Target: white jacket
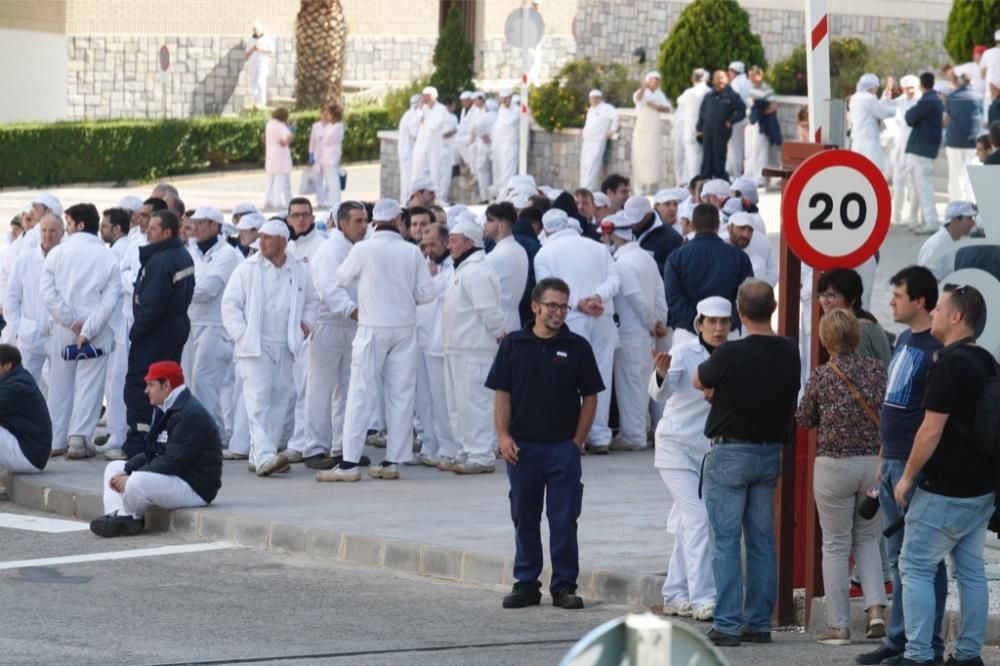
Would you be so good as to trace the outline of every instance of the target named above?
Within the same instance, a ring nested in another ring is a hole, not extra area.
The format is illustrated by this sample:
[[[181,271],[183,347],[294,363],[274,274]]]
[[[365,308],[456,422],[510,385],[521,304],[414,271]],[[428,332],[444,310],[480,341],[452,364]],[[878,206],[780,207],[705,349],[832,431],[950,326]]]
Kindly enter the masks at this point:
[[[41,297],[40,283],[45,257],[40,247],[23,253],[18,257],[8,281],[4,301],[4,317],[7,323],[4,333],[5,340],[18,340],[20,347],[40,347],[50,332],[51,318]]]
[[[338,285],[347,288],[357,281],[359,320],[359,325],[373,327],[397,327],[416,326],[416,305],[429,302],[435,298],[434,289],[426,260],[416,246],[403,239],[397,231],[385,229],[376,231],[367,239],[354,245],[346,258],[337,270],[335,280]]]
[[[610,134],[618,131],[619,120],[617,108],[606,102],[601,103],[588,109],[585,124],[581,133],[584,141],[593,141],[602,142],[607,140]]]
[[[521,329],[519,310],[519,305],[524,293],[527,283],[529,267],[529,260],[526,252],[512,235],[496,243],[492,251],[487,254],[485,260],[496,272],[500,280],[501,302],[504,314],[506,333]]]
[[[114,254],[96,235],[84,232],[76,232],[50,251],[45,260],[40,283],[40,289],[43,301],[54,323],[69,329],[78,321],[83,321],[81,335],[106,352],[110,352],[113,344],[113,332],[110,324],[112,313],[119,303],[121,291],[120,276]]]
[[[705,425],[711,404],[704,399],[703,392],[694,388],[693,379],[699,365],[709,358],[709,353],[697,337],[674,346],[670,351],[671,364],[662,385],[658,385],[655,369],[649,379],[649,395],[655,401],[666,401],[662,416],[655,429],[655,446],[654,467],[661,468],[699,471],[702,459],[709,450],[710,442],[704,434]]]
[[[400,160],[408,160],[412,158],[413,151],[417,133],[419,126],[419,118],[415,108],[410,108],[402,116],[398,127],[399,135],[397,149],[397,153]]]
[[[654,259],[633,240],[614,251],[614,258],[620,283],[619,292],[614,296],[615,309],[619,317],[619,335],[637,337],[644,336],[652,340],[651,335],[659,318],[657,317],[665,308],[658,306],[657,297],[666,298],[657,292],[657,284],[662,286],[663,282]]]
[[[36,248],[40,246],[40,230],[37,224],[29,230],[25,232],[10,245],[5,250],[0,256],[0,296],[6,293],[6,286],[14,267],[17,258],[29,250]]]
[[[219,236],[216,242],[206,253],[202,253],[196,244],[186,247],[194,262],[195,278],[195,285],[188,313],[191,325],[210,326],[222,326],[221,304],[225,287],[236,268],[243,260],[242,254],[227,243],[223,237]]]
[[[288,253],[292,255],[301,262],[307,265],[311,262],[313,256],[322,244],[327,239],[327,235],[315,226],[310,232],[294,240],[289,241],[287,247]]]
[[[417,343],[419,348],[434,356],[443,356],[444,351],[442,318],[444,302],[450,286],[454,272],[454,265],[451,257],[447,256],[442,263],[438,265],[438,271],[432,278],[436,298],[430,302],[417,306]]]
[[[577,312],[576,305],[581,299],[596,295],[601,297],[605,316],[610,317],[614,314],[613,300],[619,289],[619,279],[614,261],[604,245],[581,236],[573,230],[567,229],[555,233],[548,237],[535,256],[534,265],[536,282],[548,277],[559,277],[570,286],[570,314]]]
[[[248,358],[259,357],[261,353],[261,316],[263,309],[263,301],[268,295],[262,293],[262,278],[263,262],[270,261],[258,253],[245,259],[233,272],[223,294],[221,307],[222,321],[229,336],[234,342],[234,355],[238,358]],[[289,266],[292,282],[292,297],[287,325],[288,350],[294,355],[298,354],[305,339],[300,324],[313,327],[316,317],[317,299],[305,266],[286,252],[286,262]]]
[[[677,100],[677,109],[675,114],[680,120],[682,139],[688,143],[695,143],[697,139],[697,123],[702,103],[705,96],[709,91],[707,83],[701,82],[685,90]],[[700,170],[699,164],[695,169]]]
[[[357,289],[355,284],[346,288],[338,286],[334,278],[338,269],[350,252],[353,245],[339,229],[333,229],[327,238],[319,246],[313,255],[309,266],[313,284],[319,299],[316,324],[348,324],[354,328],[357,324],[349,317],[357,308]]]
[[[498,346],[498,338],[505,334],[504,318],[500,297],[500,281],[495,271],[485,260],[486,254],[479,250],[466,257],[455,269],[443,306],[442,323],[444,349],[446,353],[478,352],[495,353]]]
[[[858,152],[864,152],[853,146],[857,143],[878,145],[881,131],[880,121],[893,117],[896,113],[896,106],[891,101],[887,102],[880,101],[875,95],[867,91],[861,91],[851,96],[849,103],[849,109],[851,124],[851,133],[852,149]]]

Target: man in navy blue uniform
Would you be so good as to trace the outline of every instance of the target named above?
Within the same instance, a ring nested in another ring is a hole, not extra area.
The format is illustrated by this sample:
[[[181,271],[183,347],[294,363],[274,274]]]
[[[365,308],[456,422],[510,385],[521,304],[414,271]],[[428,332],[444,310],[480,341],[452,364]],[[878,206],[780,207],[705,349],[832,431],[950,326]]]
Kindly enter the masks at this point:
[[[130,345],[124,393],[129,431],[122,451],[130,457],[142,451],[144,437],[151,423],[152,408],[145,394],[144,374],[152,363],[162,360],[179,361],[190,331],[188,312],[194,289],[194,270],[193,259],[179,238],[179,220],[171,211],[154,211],[147,229],[149,244],[139,249],[141,267],[135,285],[133,300],[134,323],[129,333]]]
[[[14,473],[38,473],[44,469],[50,456],[52,440],[52,427],[47,405],[30,372],[23,367],[21,354],[17,348],[3,343],[0,347],[0,469],[7,469]]]
[[[739,94],[730,87],[726,72],[719,70],[713,73],[712,88],[702,100],[696,127],[697,137],[703,148],[703,157],[700,174],[703,178],[729,178],[726,169],[727,146],[735,125],[744,119],[746,114],[746,106]]]
[[[539,604],[541,599],[539,578],[544,567],[540,528],[543,504],[549,521],[552,572],[550,590],[554,606],[569,609],[583,608],[583,600],[575,594],[579,565],[576,523],[581,511],[583,489],[580,456],[595,415],[598,395],[604,388],[592,349],[584,338],[571,332],[564,322],[569,306],[569,286],[559,278],[547,278],[538,282],[532,293],[533,320],[503,339],[485,385],[495,391],[495,418],[501,454],[507,465],[516,547],[513,591],[503,599],[504,608],[520,608]]]

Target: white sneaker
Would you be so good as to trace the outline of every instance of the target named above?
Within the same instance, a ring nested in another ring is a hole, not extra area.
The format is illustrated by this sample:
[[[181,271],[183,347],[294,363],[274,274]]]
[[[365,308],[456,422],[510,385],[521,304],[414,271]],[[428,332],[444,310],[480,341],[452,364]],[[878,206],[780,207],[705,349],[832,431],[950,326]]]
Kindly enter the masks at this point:
[[[368,473],[370,477],[374,479],[392,480],[401,478],[400,477],[397,464],[383,465],[379,464],[369,467]]]
[[[274,473],[279,473],[288,471],[290,465],[284,453],[279,453],[255,470],[258,477],[264,477],[269,476]]]
[[[687,602],[682,602],[674,603],[664,600],[662,608],[662,614],[666,616],[692,617],[693,611],[691,604]]]
[[[223,448],[222,452],[222,456],[224,460],[244,460],[248,459],[248,454],[245,454],[233,451],[228,448]]]
[[[485,465],[473,462],[468,461],[456,464],[451,468],[453,472],[460,475],[469,475],[489,473],[493,473],[495,470],[495,465]]]
[[[430,467],[436,467],[443,459],[442,457],[434,454],[425,454],[421,453],[415,457],[415,460],[418,464]]]
[[[379,431],[366,437],[366,445],[378,448],[386,448],[386,431]]]
[[[713,619],[715,605],[714,603],[710,603],[694,608],[692,614],[692,618],[697,621],[707,622]]]
[[[304,458],[301,452],[288,448],[284,452],[284,456],[288,463],[292,464],[297,463],[301,463]]]
[[[360,468],[356,467],[349,469],[342,469],[339,465],[330,470],[318,471],[315,477],[318,482],[355,482],[361,480]]]
[[[608,448],[611,451],[634,451],[641,450],[646,447],[644,443],[635,443],[629,442],[619,437],[612,440]]]
[[[123,451],[120,447],[108,447],[103,452],[104,457],[108,460],[127,460],[128,457]]]
[[[74,436],[69,437],[66,458],[71,459],[84,459],[90,456],[87,449],[85,439],[81,436],[74,435]]]

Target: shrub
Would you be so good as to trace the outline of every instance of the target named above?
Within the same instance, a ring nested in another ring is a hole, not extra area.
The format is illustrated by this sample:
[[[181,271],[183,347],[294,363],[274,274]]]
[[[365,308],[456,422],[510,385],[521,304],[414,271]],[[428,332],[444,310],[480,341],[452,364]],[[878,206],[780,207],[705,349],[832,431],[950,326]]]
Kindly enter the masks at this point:
[[[393,128],[397,128],[403,115],[410,107],[410,99],[414,94],[419,95],[421,92],[429,83],[428,78],[421,78],[413,81],[407,86],[390,90],[384,97],[382,105],[387,113],[389,126]]]
[[[970,59],[972,48],[976,45],[993,45],[995,41],[993,36],[995,30],[1000,24],[1000,0],[953,0],[948,18],[944,46],[955,63],[964,63]]]
[[[198,118],[183,120],[85,121],[48,124],[23,124],[0,126],[0,182],[7,186],[41,187],[69,183],[102,182],[124,183],[129,180],[153,180],[167,175],[195,172],[234,163],[261,164],[264,156],[263,129],[268,115],[259,114],[230,118]],[[377,130],[390,128],[384,108],[356,109],[345,117],[344,162],[377,159],[379,152]],[[294,112],[290,118],[299,126],[292,146],[293,158],[302,163],[307,158],[309,129],[319,116],[318,111]]]
[[[640,86],[639,82],[632,78],[627,67],[617,63],[597,63],[587,58],[567,62],[552,80],[543,85],[531,88],[529,92],[529,103],[533,119],[547,131],[583,126],[589,104],[588,94],[591,89],[600,88],[606,101],[615,106],[632,106],[631,95]]]
[[[658,65],[663,81],[664,93],[675,100],[690,84],[691,74],[694,69],[700,67],[710,70],[726,69],[729,63],[735,60],[743,61],[748,67],[754,64],[766,69],[767,63],[760,37],[751,31],[748,13],[734,0],[695,0],[684,8],[666,39],[661,43]]]
[[[841,97],[854,92],[855,85],[869,58],[869,51],[867,45],[859,39],[851,37],[830,40],[830,59],[831,93],[832,97]],[[808,81],[806,67],[806,51],[804,45],[800,45],[786,58],[778,62],[768,71],[767,80],[778,94],[799,95],[806,95]]]
[[[473,46],[466,38],[462,11],[458,8],[458,3],[452,3],[434,50],[432,62],[436,68],[430,78],[430,84],[438,89],[440,97],[448,97],[457,98],[460,93],[473,87],[473,75],[474,55]]]

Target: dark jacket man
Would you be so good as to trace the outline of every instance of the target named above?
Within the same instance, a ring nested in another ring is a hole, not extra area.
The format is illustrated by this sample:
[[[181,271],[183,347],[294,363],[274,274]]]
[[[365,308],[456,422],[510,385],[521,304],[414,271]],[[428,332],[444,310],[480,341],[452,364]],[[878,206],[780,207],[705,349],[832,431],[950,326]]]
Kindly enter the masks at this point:
[[[512,231],[514,239],[525,249],[529,260],[528,277],[524,293],[519,304],[519,313],[522,324],[532,318],[531,307],[531,293],[536,283],[533,264],[534,258],[541,246],[539,241],[532,228],[531,224],[527,219],[519,218],[513,226]]]
[[[672,252],[684,245],[684,238],[671,226],[664,224],[655,213],[650,213],[643,221],[641,227],[637,230],[633,226],[633,231],[641,248],[652,254],[661,275],[662,275],[668,258]]]
[[[12,434],[17,442],[25,459],[38,469],[42,471],[48,462],[52,441],[52,427],[47,404],[31,374],[19,363],[0,379],[0,425]]]
[[[734,327],[740,326],[736,315],[735,300],[739,286],[745,279],[754,276],[750,259],[742,250],[723,241],[716,231],[704,231],[697,234],[682,247],[671,254],[664,270],[664,277],[668,314],[668,326],[677,329],[684,329],[694,333],[694,323],[697,303],[708,296],[720,296],[733,302]]]
[[[744,119],[746,112],[746,105],[740,96],[728,84],[723,87],[713,87],[703,98],[696,127],[703,146],[703,160],[699,178],[716,178],[729,179],[725,167],[727,145],[732,133],[732,125]]]
[[[905,152],[932,159],[936,159],[940,149],[942,136],[944,107],[936,91],[925,89],[921,97],[915,105],[906,111],[905,120],[912,129],[905,148]]]
[[[185,387],[165,413],[156,408],[154,422],[142,443],[142,450],[128,459],[125,466],[125,472],[130,473],[141,471],[176,476],[183,480],[207,503],[213,501],[221,487],[222,467],[222,447],[216,423],[199,401]]]
[[[947,95],[945,102],[945,109],[948,115],[948,125],[945,131],[945,146],[951,148],[974,149],[982,126],[982,97],[969,88],[969,84],[964,84]]]

